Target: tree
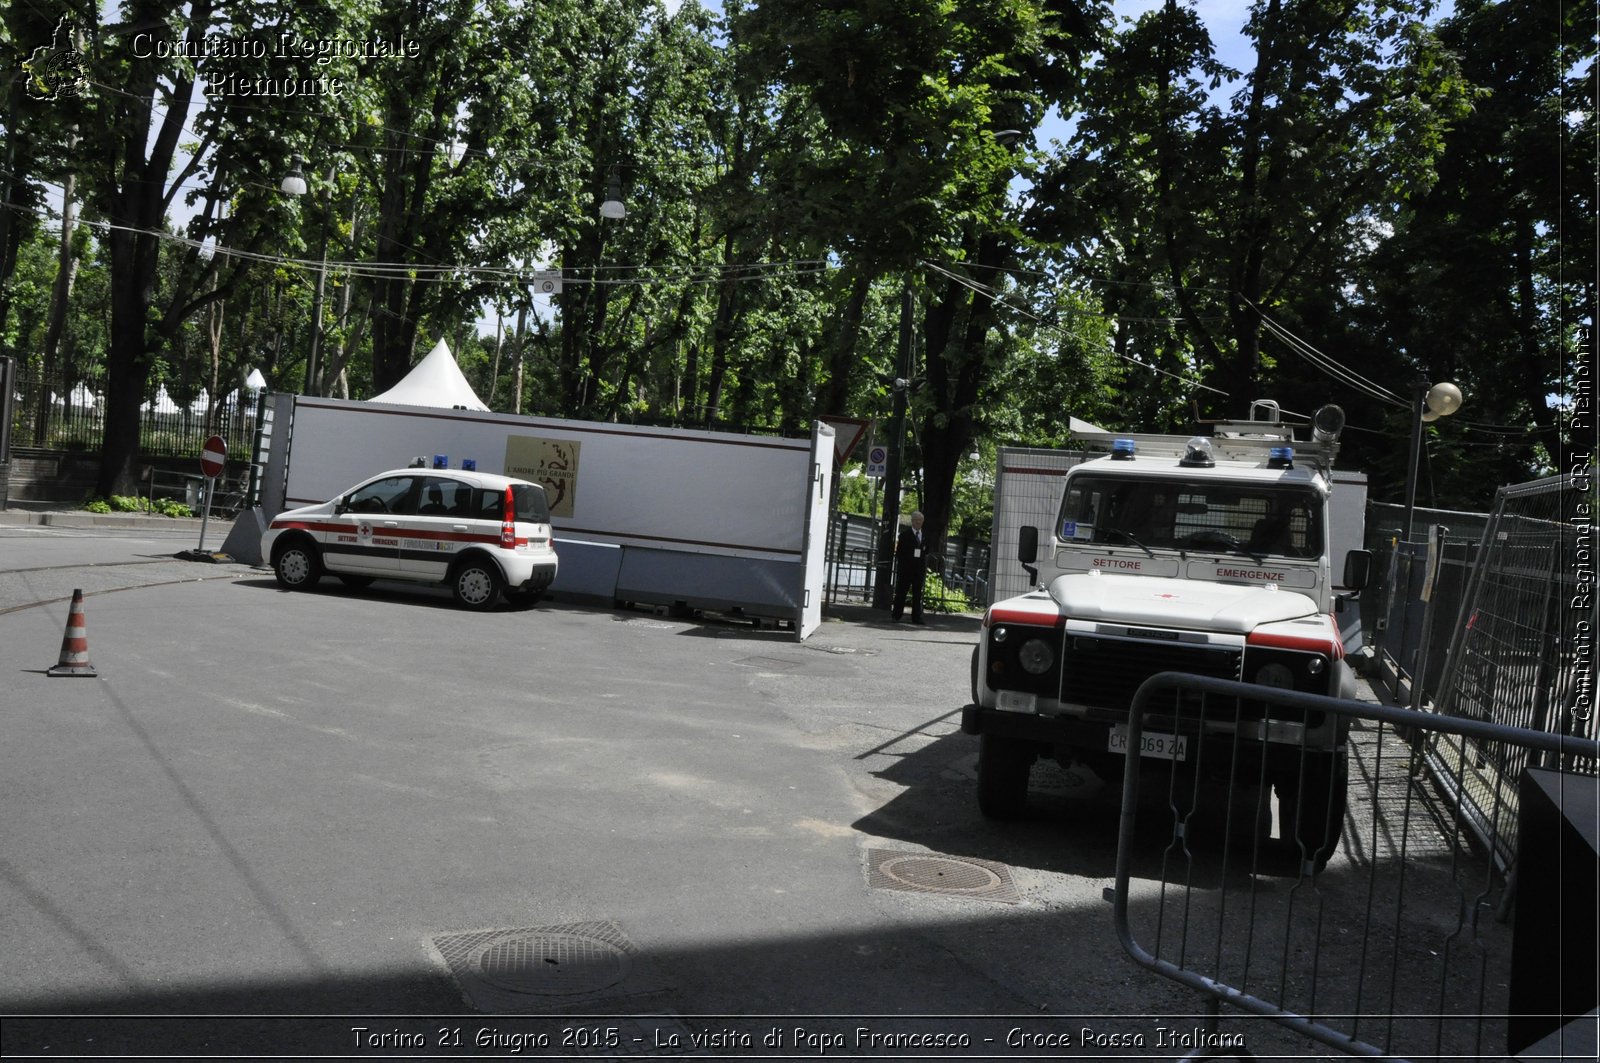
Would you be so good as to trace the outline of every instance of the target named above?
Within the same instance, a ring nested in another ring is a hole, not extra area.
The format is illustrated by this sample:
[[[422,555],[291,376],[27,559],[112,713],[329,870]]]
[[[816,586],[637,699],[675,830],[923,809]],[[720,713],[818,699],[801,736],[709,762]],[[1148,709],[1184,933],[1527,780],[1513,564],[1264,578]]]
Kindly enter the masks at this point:
[[[997,133],[1036,127],[1050,103],[1070,103],[1078,61],[1095,44],[1095,8],[1022,1],[1000,4],[874,0],[845,6],[822,0],[783,0],[744,12],[741,29],[753,55],[752,67],[784,88],[770,97],[776,126],[803,129],[808,135],[783,139],[767,163],[794,227],[819,239],[842,259],[850,284],[823,370],[822,400],[835,410],[851,395],[861,314],[871,285],[884,278],[906,278],[923,258],[969,263],[986,272],[1012,268],[1021,237],[1006,218],[1009,182],[1019,162]],[[947,524],[956,468],[975,434],[974,408],[984,380],[999,358],[987,341],[994,321],[992,304],[951,280],[932,282],[924,330],[926,388],[920,434],[925,479],[923,503],[930,540],[941,541]]]
[[[1556,470],[1539,459],[1562,451],[1556,405],[1579,355],[1581,326],[1595,302],[1593,272],[1564,268],[1563,262],[1594,261],[1595,42],[1583,5],[1470,1],[1439,25],[1439,37],[1459,59],[1462,75],[1472,87],[1474,106],[1447,133],[1436,184],[1394,213],[1394,233],[1376,249],[1362,271],[1347,313],[1350,344],[1394,351],[1403,358],[1395,384],[1407,396],[1411,379],[1451,380],[1463,387],[1469,402],[1461,415],[1435,427],[1451,460],[1434,467],[1434,486],[1449,497],[1486,506],[1496,486]],[[1389,469],[1390,497],[1398,500],[1406,474],[1397,457],[1373,450],[1369,460]],[[1408,414],[1394,425],[1398,433],[1409,427]],[[1473,431],[1472,422],[1499,427]]]
[[[1087,205],[1057,222],[1078,241],[1084,264],[1100,279],[1108,307],[1152,311],[1138,316],[1178,321],[1177,333],[1155,319],[1131,350],[1186,375],[1201,375],[1220,393],[1206,399],[1236,406],[1272,376],[1273,360],[1263,352],[1263,315],[1304,318],[1335,304],[1356,256],[1390,220],[1394,206],[1432,186],[1446,128],[1465,111],[1466,92],[1453,59],[1423,21],[1424,9],[1410,0],[1256,0],[1245,32],[1255,40],[1255,62],[1227,101],[1216,97],[1219,86],[1237,75],[1214,61],[1209,37],[1193,12],[1173,2],[1146,14],[1121,35],[1088,79],[1089,106],[1072,145],[1077,154],[1060,186]]]
[[[243,278],[248,260],[282,225],[282,210],[255,177],[263,159],[288,159],[284,138],[293,135],[302,112],[271,122],[260,121],[249,96],[210,91],[193,122],[198,142],[184,146],[185,124],[202,77],[250,81],[293,74],[314,78],[318,69],[309,59],[296,71],[247,52],[218,56],[205,45],[211,34],[292,33],[309,40],[340,36],[332,8],[302,8],[267,27],[257,22],[258,4],[193,0],[180,10],[151,0],[134,0],[124,8],[125,21],[109,26],[90,18],[84,62],[100,90],[62,103],[80,127],[97,133],[83,138],[71,162],[83,179],[86,203],[104,224],[111,276],[106,417],[96,492],[102,495],[134,493],[139,443],[139,412],[158,353],[172,344],[196,311],[227,296]],[[181,194],[195,211],[186,238],[174,239],[167,226],[168,213]],[[222,269],[203,264],[197,251],[208,235],[230,252]],[[162,277],[162,254],[176,255],[183,265]]]

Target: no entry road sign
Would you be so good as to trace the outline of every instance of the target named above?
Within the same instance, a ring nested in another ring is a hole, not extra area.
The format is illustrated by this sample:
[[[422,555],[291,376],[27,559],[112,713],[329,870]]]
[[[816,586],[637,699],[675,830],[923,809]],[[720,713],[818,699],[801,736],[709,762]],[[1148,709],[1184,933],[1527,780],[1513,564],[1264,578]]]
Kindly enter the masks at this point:
[[[206,440],[203,446],[201,458],[201,471],[208,478],[214,478],[220,475],[224,470],[227,451],[226,443],[219,435],[213,435]]]

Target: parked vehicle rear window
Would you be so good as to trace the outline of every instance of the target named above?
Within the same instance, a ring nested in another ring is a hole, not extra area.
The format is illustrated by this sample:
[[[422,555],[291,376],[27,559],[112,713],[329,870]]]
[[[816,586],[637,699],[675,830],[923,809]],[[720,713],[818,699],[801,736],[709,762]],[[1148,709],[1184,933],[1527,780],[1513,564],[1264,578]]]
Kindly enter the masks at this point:
[[[536,485],[514,485],[512,487],[515,518],[518,522],[549,524],[550,513],[543,489]],[[482,519],[501,520],[503,515],[504,490],[480,489],[478,493],[478,514]]]
[[[541,486],[529,484],[512,486],[516,517],[519,522],[546,524],[550,522],[550,513],[545,492]]]

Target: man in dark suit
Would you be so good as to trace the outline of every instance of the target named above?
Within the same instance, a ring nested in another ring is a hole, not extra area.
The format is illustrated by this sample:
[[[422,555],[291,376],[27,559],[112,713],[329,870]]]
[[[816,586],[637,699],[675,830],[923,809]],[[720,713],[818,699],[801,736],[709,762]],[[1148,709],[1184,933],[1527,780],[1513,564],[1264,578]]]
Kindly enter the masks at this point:
[[[926,567],[926,555],[922,532],[925,516],[919,511],[911,513],[909,525],[901,527],[896,550],[896,558],[893,621],[900,622],[903,618],[908,592],[912,602],[912,624],[923,624],[923,603]]]

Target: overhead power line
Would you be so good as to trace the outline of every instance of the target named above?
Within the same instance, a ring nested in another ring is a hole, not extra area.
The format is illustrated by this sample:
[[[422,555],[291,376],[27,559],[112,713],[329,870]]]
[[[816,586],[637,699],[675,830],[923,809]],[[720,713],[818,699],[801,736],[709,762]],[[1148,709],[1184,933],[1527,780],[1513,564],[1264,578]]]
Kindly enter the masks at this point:
[[[965,287],[989,299],[994,303],[1031,320],[1041,327],[1062,336],[1062,330],[1030,310],[1006,302],[1002,293],[989,286],[934,263],[923,260],[920,265]],[[1136,366],[1177,380],[1190,387],[1206,390],[1227,397],[1228,393],[1198,380],[1165,370],[1106,346],[1105,350],[1116,357]]]
[[[243,251],[158,230],[119,225],[102,220],[90,220],[82,223],[96,230],[118,230],[147,236],[196,252],[205,247],[218,259],[234,259],[313,272],[324,270],[331,274],[368,279],[409,279],[419,283],[499,283],[529,286],[554,271],[460,263],[425,263],[342,260],[323,261]],[[673,269],[644,265],[614,265],[568,268],[559,271],[563,283],[602,287],[635,286],[671,283],[688,284],[754,281],[825,273],[829,267],[824,259],[798,259],[790,261],[704,264]],[[59,233],[59,220],[49,213],[18,204],[5,203],[0,206],[54,222]]]

